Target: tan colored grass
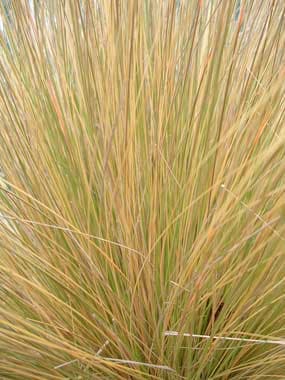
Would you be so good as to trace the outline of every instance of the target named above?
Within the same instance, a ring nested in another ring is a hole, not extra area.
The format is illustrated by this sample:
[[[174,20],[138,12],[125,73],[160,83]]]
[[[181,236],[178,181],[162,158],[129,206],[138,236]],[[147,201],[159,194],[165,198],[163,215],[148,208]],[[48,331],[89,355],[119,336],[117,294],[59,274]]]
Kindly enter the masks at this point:
[[[59,0],[37,1],[11,0],[6,9],[1,5],[3,28],[0,39],[0,163],[3,174],[0,184],[0,377],[6,379],[181,379],[283,379],[285,371],[285,320],[284,201],[285,41],[284,2],[277,0],[242,0],[238,19],[235,0],[99,0]]]

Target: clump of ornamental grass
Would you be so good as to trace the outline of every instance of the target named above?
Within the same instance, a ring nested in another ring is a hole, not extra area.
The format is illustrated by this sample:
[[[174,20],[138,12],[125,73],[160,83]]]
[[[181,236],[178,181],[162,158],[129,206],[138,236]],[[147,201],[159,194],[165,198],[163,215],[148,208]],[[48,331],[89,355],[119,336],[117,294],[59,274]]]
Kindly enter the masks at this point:
[[[1,3],[0,96],[0,162],[2,174],[0,189],[0,379],[110,379],[187,379],[283,379],[285,372],[285,228],[284,223],[285,123],[285,2],[270,0],[164,0],[52,0],[46,1],[10,0]]]

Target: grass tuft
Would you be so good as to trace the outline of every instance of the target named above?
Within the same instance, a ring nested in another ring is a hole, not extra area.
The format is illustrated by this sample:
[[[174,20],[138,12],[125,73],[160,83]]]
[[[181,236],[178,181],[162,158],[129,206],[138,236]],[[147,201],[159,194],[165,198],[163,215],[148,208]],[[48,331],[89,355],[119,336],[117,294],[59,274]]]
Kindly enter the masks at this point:
[[[1,3],[0,66],[0,239],[0,379],[38,380],[75,379],[93,380],[158,379],[172,380],[285,379],[285,259],[284,145],[285,101],[285,2],[276,0],[165,0],[48,0],[9,0]]]

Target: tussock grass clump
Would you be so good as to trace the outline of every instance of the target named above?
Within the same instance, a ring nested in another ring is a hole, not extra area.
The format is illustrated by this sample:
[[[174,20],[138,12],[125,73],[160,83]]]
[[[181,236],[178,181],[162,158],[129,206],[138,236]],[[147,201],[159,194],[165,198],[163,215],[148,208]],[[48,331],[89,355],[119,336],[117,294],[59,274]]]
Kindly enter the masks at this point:
[[[0,379],[192,379],[285,379],[285,242],[284,180],[285,166],[285,86],[284,82],[285,40],[284,2],[271,0],[179,0],[65,0],[10,0],[1,5],[2,21],[0,60],[0,163],[3,174],[0,187]]]

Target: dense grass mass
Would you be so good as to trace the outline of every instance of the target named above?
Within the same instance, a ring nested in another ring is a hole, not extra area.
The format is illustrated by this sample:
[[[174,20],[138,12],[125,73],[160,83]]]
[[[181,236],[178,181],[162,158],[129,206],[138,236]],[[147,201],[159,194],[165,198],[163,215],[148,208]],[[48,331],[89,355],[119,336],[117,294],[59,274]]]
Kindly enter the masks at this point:
[[[283,0],[49,0],[45,1],[11,0],[1,4],[2,22],[0,57],[0,163],[3,174],[0,186],[0,379],[38,380],[61,379],[139,380],[144,379],[188,380],[231,379],[285,379],[285,180],[285,25]]]

